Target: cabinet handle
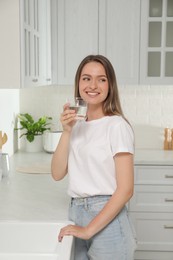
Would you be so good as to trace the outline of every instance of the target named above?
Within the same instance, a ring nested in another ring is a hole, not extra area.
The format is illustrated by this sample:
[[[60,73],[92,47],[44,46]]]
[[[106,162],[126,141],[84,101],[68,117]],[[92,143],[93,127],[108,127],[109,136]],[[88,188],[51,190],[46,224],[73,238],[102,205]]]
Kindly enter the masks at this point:
[[[47,78],[46,81],[51,81],[51,78]]]
[[[31,81],[35,82],[38,82],[38,79],[34,79]]]
[[[164,225],[164,228],[167,229],[173,229],[173,226],[171,225]]]
[[[165,198],[165,202],[173,202],[173,199],[169,199]]]
[[[173,175],[165,175],[165,178],[173,178]]]

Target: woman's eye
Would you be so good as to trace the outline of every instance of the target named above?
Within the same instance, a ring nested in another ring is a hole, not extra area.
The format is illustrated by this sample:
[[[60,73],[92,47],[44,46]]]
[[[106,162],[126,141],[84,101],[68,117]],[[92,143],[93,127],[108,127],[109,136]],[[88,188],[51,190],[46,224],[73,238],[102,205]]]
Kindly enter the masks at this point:
[[[91,79],[89,77],[85,77],[84,76],[83,81],[89,81]]]
[[[102,78],[101,77],[100,82],[106,82],[106,78]]]

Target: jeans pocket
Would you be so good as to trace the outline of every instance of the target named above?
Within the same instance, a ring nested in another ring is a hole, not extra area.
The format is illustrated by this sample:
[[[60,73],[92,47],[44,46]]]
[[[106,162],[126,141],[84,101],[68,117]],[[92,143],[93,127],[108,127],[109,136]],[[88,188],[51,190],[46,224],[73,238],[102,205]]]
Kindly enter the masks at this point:
[[[130,216],[128,215],[129,226],[130,226],[133,238],[134,239],[135,249],[136,251],[137,245],[137,238],[136,231]]]

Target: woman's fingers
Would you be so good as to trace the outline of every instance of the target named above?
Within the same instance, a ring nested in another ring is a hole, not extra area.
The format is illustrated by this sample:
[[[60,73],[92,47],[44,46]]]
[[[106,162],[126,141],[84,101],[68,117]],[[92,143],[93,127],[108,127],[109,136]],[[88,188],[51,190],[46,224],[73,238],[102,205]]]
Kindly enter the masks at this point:
[[[64,130],[71,131],[72,128],[76,121],[76,115],[75,110],[69,109],[69,103],[66,103],[63,108],[63,112],[61,114],[60,120]]]
[[[61,242],[64,236],[68,236],[71,235],[79,238],[84,239],[86,240],[90,238],[87,228],[88,227],[83,227],[75,225],[69,225],[61,229],[58,237],[58,241]]]
[[[67,235],[71,235],[72,231],[71,233],[71,226],[73,225],[69,225],[61,229],[59,234],[58,237],[58,241],[61,242],[64,236]]]

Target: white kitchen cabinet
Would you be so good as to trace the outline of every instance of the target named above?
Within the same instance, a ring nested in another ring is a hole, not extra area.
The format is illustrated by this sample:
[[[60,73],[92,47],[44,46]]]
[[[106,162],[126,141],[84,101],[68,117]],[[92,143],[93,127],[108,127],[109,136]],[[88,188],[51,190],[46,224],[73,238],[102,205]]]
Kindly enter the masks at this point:
[[[139,165],[135,167],[135,190],[134,195],[130,202],[128,206],[129,213],[131,217],[134,224],[137,235],[138,245],[137,250],[135,255],[135,259],[150,260],[173,260],[173,166]]]
[[[53,6],[52,19],[52,23],[53,27],[52,36],[53,52],[54,54],[52,58],[53,64],[53,82],[56,83],[66,85],[72,85],[74,82],[74,78],[76,70],[81,60],[87,55],[91,53],[98,53],[98,0],[72,0],[74,1],[66,0],[56,0],[51,2]]]
[[[21,6],[20,5],[21,11],[21,63],[22,61],[21,72],[22,86],[26,87],[39,86],[51,84],[51,55],[50,51],[51,47],[50,38],[51,38],[50,31],[51,30],[50,25],[50,0],[25,0],[20,2]]]
[[[53,31],[52,35],[53,61],[53,83],[56,83],[66,85],[70,85],[74,83],[74,78],[76,70],[81,60],[88,54],[101,54],[107,56],[113,64],[117,76],[118,84],[123,84],[138,83],[139,57],[139,37],[140,15],[140,1],[136,0],[126,1],[128,0],[108,0],[110,1],[102,0],[76,0],[72,1],[68,0],[52,0],[53,9],[52,16]]]
[[[109,58],[113,65],[116,73],[118,84],[138,84],[139,66],[139,49],[140,27],[140,0],[133,0],[129,1],[125,0],[108,0],[110,1],[103,0],[99,0],[99,40],[98,44],[99,46],[99,53],[104,55]]]
[[[173,0],[141,0],[141,47],[140,52],[141,56],[140,59],[140,83],[155,84],[172,84],[173,80]]]

